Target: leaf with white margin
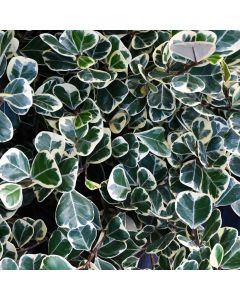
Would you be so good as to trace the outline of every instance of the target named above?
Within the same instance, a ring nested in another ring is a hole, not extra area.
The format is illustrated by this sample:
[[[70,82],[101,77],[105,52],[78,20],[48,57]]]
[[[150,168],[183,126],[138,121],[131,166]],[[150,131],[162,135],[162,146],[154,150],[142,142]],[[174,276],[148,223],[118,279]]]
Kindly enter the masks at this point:
[[[195,260],[187,260],[179,266],[176,270],[198,270],[199,266],[197,261]]]
[[[240,49],[240,31],[238,30],[215,30],[214,32],[217,36],[216,48],[216,52],[222,55],[223,56],[227,56],[232,54]]]
[[[98,257],[96,257],[94,263],[98,270],[116,270],[116,269],[112,264],[107,261],[103,260]]]
[[[48,151],[49,152],[54,156],[58,153],[59,154],[62,156],[64,152],[65,148],[65,141],[64,137],[56,133],[49,131],[42,131],[38,133],[34,140],[34,145],[37,151],[40,152],[44,150]]]
[[[59,255],[63,257],[67,257],[70,253],[72,249],[72,247],[66,236],[59,230],[55,230],[50,237],[48,243],[48,253],[51,254]]]
[[[59,41],[71,54],[76,55],[81,54],[86,51],[89,50],[94,47],[97,43],[99,39],[99,36],[97,32],[88,30],[65,30],[61,35],[59,39]]]
[[[4,257],[8,257],[13,259],[17,261],[18,255],[16,248],[14,244],[8,241],[3,245],[3,251],[4,249],[3,255]]]
[[[108,192],[112,199],[116,200],[117,201],[124,201],[127,197],[127,196],[131,191],[131,190],[123,165],[122,166],[121,164],[114,167],[111,172],[107,186],[107,188]]]
[[[54,188],[60,185],[62,182],[61,174],[57,165],[53,157],[49,152],[44,150],[44,151],[39,152],[34,159],[32,164],[31,171],[31,177],[34,183],[36,183],[46,188]]]
[[[155,127],[154,128],[141,132],[134,133],[149,149],[152,153],[158,156],[165,157],[169,157],[171,152],[165,139],[164,134],[165,131],[163,127]]]
[[[53,112],[57,111],[62,108],[62,102],[55,96],[45,93],[47,94],[43,94],[33,95],[33,105],[34,105],[44,110],[49,112]]]
[[[64,193],[60,199],[57,206],[56,211],[56,222],[58,226],[71,229],[83,226],[90,222],[94,220],[94,210],[90,200],[81,194],[74,190],[74,191],[68,193]]]
[[[178,194],[176,200],[175,206],[176,212],[179,218],[185,223],[193,229],[195,229],[207,221],[211,214],[212,210],[212,206],[210,198],[206,195],[189,191],[185,191]]]
[[[58,84],[54,86],[53,90],[56,97],[57,96],[62,102],[62,103],[72,110],[74,110],[81,104],[82,100],[80,97],[80,95],[79,91],[73,84],[67,83],[61,83],[63,84]]]
[[[196,151],[197,141],[195,135],[191,132],[187,132],[185,133],[180,135],[177,139],[172,142],[171,147],[172,152],[179,155],[188,155],[192,154],[196,155]]]
[[[64,56],[67,56],[74,57],[74,56],[65,46],[60,43],[56,37],[48,33],[42,33],[44,34],[40,34],[40,37],[44,43],[46,43],[52,49],[58,53]]]
[[[185,163],[182,167],[180,171],[180,179],[181,183],[185,184],[185,185],[190,187],[196,191],[201,192],[207,194],[215,201],[220,197],[227,188],[230,178],[229,174],[224,170],[216,168],[207,169],[200,166],[196,163],[196,160],[192,160]]]
[[[228,185],[226,189],[219,199],[217,201],[215,204],[217,206],[223,206],[230,205],[239,200],[240,190],[240,184],[235,178],[231,177],[230,178]]]
[[[123,102],[126,97],[128,93],[128,87],[121,81],[117,79],[112,82],[106,87],[102,89],[98,90],[98,92],[97,103],[102,112],[107,113],[111,113],[119,104]]]
[[[32,224],[34,231],[34,233],[32,239],[38,241],[42,241],[45,237],[47,233],[47,229],[46,225],[44,221],[40,219],[37,220],[33,222],[35,223]]]
[[[224,143],[224,148],[231,153],[239,155],[240,153],[240,135],[234,130],[230,128],[230,129],[226,135],[225,134]]]
[[[131,60],[130,67],[131,71],[136,75],[140,74],[139,68],[138,65],[140,65],[145,69],[149,61],[149,55],[146,53],[142,53],[144,54],[141,54],[135,57]]]
[[[106,237],[98,253],[99,256],[105,258],[111,258],[115,257],[119,255],[127,249],[127,245],[125,241],[120,241],[110,238]]]
[[[211,122],[202,117],[198,117],[192,122],[191,129],[195,136],[197,140],[201,141],[204,144],[208,143],[211,140],[213,133]]]
[[[208,242],[216,233],[220,228],[222,224],[222,222],[221,213],[219,209],[213,209],[212,213],[210,217],[204,225],[204,230],[202,238],[202,241],[204,241]]]
[[[18,149],[16,148],[10,148],[8,151],[3,154],[0,160],[0,178],[6,181],[17,183],[18,182],[29,177],[30,175],[30,168],[28,159],[24,153]]]
[[[129,117],[127,112],[123,110],[120,110],[114,115],[113,116],[109,122],[109,126],[112,133],[117,134],[119,134],[126,126],[129,120]]]
[[[6,114],[4,114],[0,109],[0,143],[3,143],[8,141],[12,139],[13,135],[13,127],[12,123]]]
[[[64,193],[65,192],[70,192],[75,189],[78,173],[78,159],[74,157],[68,157],[70,158],[66,158],[60,162],[58,166],[59,168],[60,174],[61,172],[62,181],[61,185],[57,187],[57,191]]]
[[[117,215],[118,216],[114,216],[109,222],[107,228],[107,233],[106,231],[107,236],[116,240],[127,240],[130,236],[127,230],[124,225],[123,220]]]
[[[28,109],[32,106],[33,102],[32,92],[31,87],[26,79],[21,78],[17,78],[13,80],[5,87],[3,94],[0,94],[7,103],[12,106],[21,109]]]
[[[76,58],[74,57],[64,56],[57,53],[51,50],[45,50],[42,55],[44,62],[48,67],[50,69],[54,71],[72,71],[77,70],[79,69],[76,62]]]
[[[176,76],[172,79],[172,82],[171,82],[174,89],[180,92],[185,93],[194,93],[203,91],[205,87],[205,83],[200,79],[199,78],[188,73],[188,74]]]
[[[8,240],[11,234],[11,229],[7,222],[5,221],[1,215],[0,216],[0,242],[3,244],[5,244]]]
[[[155,178],[151,172],[146,168],[144,167],[140,167],[137,172],[137,178],[139,186],[143,188],[148,191],[150,191],[154,190],[157,186],[157,184]]]
[[[88,50],[87,49],[87,54],[94,59],[99,60],[101,60],[105,58],[110,53],[112,46],[109,40],[105,36],[98,32],[99,38],[98,43],[92,48]]]
[[[224,269],[239,269],[240,267],[240,240],[238,239],[237,239],[234,245],[231,249],[229,253],[228,254],[224,256],[221,267]]]
[[[240,109],[240,87],[236,87],[232,96],[232,107],[236,109]],[[239,112],[235,112],[230,115],[229,120],[230,125],[239,133],[239,116]],[[238,130],[236,130],[237,128]]]
[[[231,205],[232,210],[239,216],[240,216],[240,200],[236,201],[233,203]]]
[[[152,31],[141,31],[135,34],[132,40],[132,45],[133,49],[139,50],[137,49],[143,49],[151,47],[157,40],[158,39],[158,35],[156,31],[150,30]]]
[[[219,243],[222,245],[224,252],[225,255],[231,250],[235,243],[238,238],[238,233],[237,229],[230,227],[223,227],[219,229],[217,233],[219,237]]]
[[[230,127],[234,129],[237,133],[240,133],[240,112],[234,112],[229,116],[228,120]],[[234,93],[234,96],[237,90],[239,98],[240,101],[240,87],[239,89],[237,88]],[[231,104],[234,105],[234,103]],[[233,97],[232,99],[234,99]],[[239,103],[240,105],[240,102]]]
[[[83,226],[82,226],[72,229],[69,231],[67,236],[68,238],[68,240],[73,248],[77,250],[82,250],[87,251],[91,250],[91,248],[97,236],[97,231],[93,224],[91,223],[90,223]]]
[[[40,268],[42,270],[72,270],[77,269],[71,265],[66,259],[60,256],[56,255],[48,255],[50,256],[46,256],[42,261]]]
[[[157,86],[157,92],[152,92],[150,91],[147,96],[147,101],[149,106],[161,109],[170,110],[174,109],[175,105],[175,98],[174,98],[172,93],[171,92],[166,86],[166,85],[162,83]]]
[[[153,242],[148,244],[147,248],[146,249],[146,253],[157,253],[166,249],[171,243],[174,239],[175,237],[175,233],[171,232],[168,233],[159,238]]]
[[[112,155],[115,157],[121,157],[127,154],[129,150],[129,145],[125,139],[121,136],[117,137],[112,141]]]
[[[6,257],[4,258],[0,261],[0,270],[18,270],[18,267],[16,262],[11,258]]]
[[[117,72],[123,72],[127,70],[128,66],[127,62],[124,57],[120,50],[115,50],[111,55],[108,61],[109,65],[109,70],[110,70]]]
[[[80,71],[78,74],[79,79],[84,82],[89,83],[97,83],[106,82],[111,80],[111,75],[107,72],[95,69],[89,68],[90,69],[85,69]]]
[[[15,221],[13,225],[12,232],[14,238],[19,248],[23,247],[26,244],[30,241],[33,236],[34,232],[34,230],[32,226],[26,221],[22,219],[19,219]]]
[[[136,209],[141,212],[142,215],[149,215],[150,212],[152,207],[151,202],[149,195],[145,189],[141,187],[135,187],[132,192],[131,195],[131,205],[133,209]]]
[[[36,61],[30,58],[25,57],[21,56],[16,56],[11,59],[8,64],[7,71],[7,76],[9,80],[10,81],[11,81],[17,78],[22,78],[26,79],[29,83],[32,83],[37,76],[38,72],[38,65]]]
[[[222,245],[218,243],[216,244],[215,244],[211,252],[210,258],[210,262],[211,266],[217,269],[219,268],[223,259],[224,255],[224,251],[222,246],[220,246]]]
[[[4,183],[0,185],[0,198],[5,208],[9,210],[15,210],[21,206],[23,198],[21,185],[16,184],[12,183]]]
[[[76,143],[87,134],[89,128],[87,120],[86,123],[81,117],[82,122],[84,121],[85,124],[77,128],[75,124],[76,124],[76,120],[78,124],[80,120],[77,121],[77,117],[71,116],[67,117],[61,117],[59,120],[59,130],[64,137],[72,144],[74,145]]]
[[[87,162],[91,164],[97,164],[101,163],[105,161],[110,157],[112,152],[111,143],[111,130],[110,132],[109,128],[103,128],[103,137],[94,149],[90,156],[87,158]]]
[[[82,107],[81,106],[81,111],[83,112],[87,112],[91,114],[92,116],[91,123],[95,123],[100,121],[102,118],[101,113],[99,108],[96,104],[92,99],[89,98],[85,100]]]

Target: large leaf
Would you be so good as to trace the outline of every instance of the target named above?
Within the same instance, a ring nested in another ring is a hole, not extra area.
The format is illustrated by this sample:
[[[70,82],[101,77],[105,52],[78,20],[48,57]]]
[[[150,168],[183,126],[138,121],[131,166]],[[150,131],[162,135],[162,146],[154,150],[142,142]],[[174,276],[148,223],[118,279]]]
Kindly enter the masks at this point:
[[[187,186],[192,188],[196,191],[201,192],[207,194],[216,201],[223,193],[226,189],[228,185],[230,178],[227,172],[220,169],[215,168],[207,169],[201,167],[197,164],[195,160],[191,160],[193,161],[186,162],[181,169],[180,174],[180,181]]]
[[[94,217],[94,212],[93,207],[90,201],[86,197],[74,190],[74,191],[68,193],[64,193],[60,199],[57,206],[56,211],[56,222],[58,226],[65,228],[73,229],[79,227],[83,226],[92,221]]]
[[[80,97],[80,94],[77,88],[73,85],[69,83],[62,83],[64,84],[59,84],[54,86],[54,93],[62,102],[65,105],[69,108],[73,110],[77,108],[82,101]]]
[[[12,148],[3,154],[3,155],[0,160],[0,178],[7,181],[12,182],[18,182],[29,177],[30,175],[30,168],[28,159],[24,153],[18,149],[16,148]]]
[[[6,209],[10,210],[14,210],[21,206],[23,198],[22,193],[22,189],[21,185],[10,183],[5,183],[0,185],[0,198],[2,202]]]
[[[189,191],[185,191],[187,192],[182,192],[178,194],[176,201],[176,212],[179,217],[182,221],[188,225],[193,229],[197,228],[198,227],[202,224],[207,221],[211,214],[212,208],[212,206],[210,198],[206,195]]]
[[[50,256],[46,256],[42,261],[41,266],[40,268],[43,270],[73,270],[75,269],[67,260],[60,256],[56,255],[48,255]]]
[[[61,161],[59,165],[59,170],[61,174],[62,179],[62,183],[57,188],[58,191],[61,192],[70,192],[75,189],[78,173],[78,159],[74,157],[70,157]]]
[[[167,143],[164,136],[164,132],[165,132],[164,128],[160,127],[154,127],[154,128],[144,131],[136,133],[136,135],[149,149],[152,153],[158,156],[165,157],[171,156],[170,155],[170,151]]]
[[[53,157],[49,152],[44,150],[44,151],[39,152],[34,159],[31,169],[31,176],[34,182],[46,188],[53,188],[59,186],[62,182],[61,174],[57,165]]]
[[[240,34],[239,30],[217,30],[213,32],[215,32],[217,36],[216,51],[216,52],[221,54],[223,56],[227,56],[232,54],[240,49],[240,44],[239,42],[240,38]]]

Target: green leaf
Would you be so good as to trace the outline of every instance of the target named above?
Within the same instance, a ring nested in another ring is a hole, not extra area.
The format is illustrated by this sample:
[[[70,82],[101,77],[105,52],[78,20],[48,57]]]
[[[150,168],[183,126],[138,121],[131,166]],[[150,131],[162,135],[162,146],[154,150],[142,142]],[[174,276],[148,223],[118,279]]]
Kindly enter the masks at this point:
[[[50,50],[48,50],[43,52],[43,56],[44,62],[48,67],[50,70],[57,71],[71,71],[78,70],[78,68],[75,57],[71,57],[62,55],[57,53]]]
[[[14,57],[9,61],[7,69],[7,76],[9,80],[10,81],[11,81],[17,78],[22,78],[26,79],[29,83],[32,83],[37,76],[38,72],[38,66],[36,61],[30,58],[25,57],[21,56],[16,56],[18,57]]]
[[[199,78],[190,74],[187,74],[183,75],[175,76],[172,80],[172,82],[171,82],[174,89],[180,92],[185,93],[194,93],[203,91],[205,87],[205,83]]]
[[[91,249],[92,245],[95,240],[97,235],[97,231],[93,224],[90,223],[83,226],[72,229],[68,232],[68,239],[72,247],[77,250],[81,250],[88,251]]]
[[[0,143],[3,143],[8,141],[12,139],[13,135],[13,127],[11,122],[7,115],[5,115],[0,109]]]
[[[77,63],[80,69],[87,69],[96,63],[94,59],[88,56],[80,56],[77,61]]]
[[[18,270],[18,267],[16,263],[13,259],[6,257],[4,258],[0,261],[0,270]]]
[[[115,257],[119,255],[126,250],[127,246],[125,242],[126,241],[120,241],[112,239],[107,237],[104,241],[98,253],[102,258],[111,258]]]
[[[219,243],[215,244],[211,252],[210,258],[210,262],[211,266],[217,269],[220,266],[223,259],[224,253],[223,247],[219,244],[217,244]]]
[[[109,126],[112,133],[117,134],[118,134],[124,129],[127,124],[129,120],[129,116],[128,116],[127,112],[123,111],[118,111],[112,118],[109,122]]]
[[[227,227],[223,227],[218,230],[219,242],[222,245],[224,252],[225,255],[232,249],[234,245],[237,240],[238,236],[238,232],[235,228]]]
[[[122,241],[127,240],[130,236],[124,225],[123,220],[118,216],[114,216],[110,221],[108,224],[107,231],[107,233],[106,233],[109,238],[112,238],[116,240]]]
[[[151,46],[157,41],[158,37],[158,35],[156,31],[151,30],[151,31],[141,31],[135,34],[132,41],[132,46],[133,48],[138,50],[139,49],[143,49],[147,48]]]
[[[5,245],[8,240],[11,234],[11,229],[7,222],[4,220],[2,216],[0,216],[0,242]]]
[[[33,239],[37,241],[42,241],[45,237],[47,233],[47,229],[46,225],[43,220],[39,219],[33,222],[35,223],[32,224],[34,231]]]
[[[62,104],[60,100],[56,97],[52,95],[48,94],[41,94],[39,95],[34,95],[33,98],[33,105],[34,105],[44,110],[49,112],[53,112],[57,111],[62,108]]]
[[[44,151],[39,152],[34,159],[32,164],[31,171],[31,176],[34,182],[46,188],[51,188],[58,187],[62,182],[61,174],[57,165],[53,157],[49,152],[44,150]]]
[[[56,37],[52,35],[47,33],[44,33],[40,35],[40,37],[44,43],[45,43],[49,46],[55,51],[60,54],[66,56],[70,56],[70,57],[74,56],[67,48],[58,41]]]
[[[81,104],[82,100],[80,96],[79,90],[72,84],[68,83],[61,83],[63,84],[59,84],[55,85],[53,90],[56,97],[62,101],[62,103],[72,110],[74,110]]]
[[[155,241],[153,243],[149,243],[146,250],[147,253],[157,253],[161,251],[162,251],[167,248],[174,239],[175,238],[175,234],[171,232],[168,233],[164,235],[165,236],[159,238]]]
[[[191,129],[195,136],[197,140],[203,142],[201,143],[206,144],[211,140],[213,133],[212,126],[211,122],[201,117],[197,117],[193,122],[191,126]]]
[[[121,164],[114,167],[111,172],[107,186],[107,188],[108,192],[112,199],[116,200],[117,201],[124,201],[127,197],[131,190],[125,171],[122,165]]]
[[[204,225],[204,230],[202,238],[202,240],[207,242],[214,236],[221,226],[222,224],[221,213],[219,209],[213,209],[212,213],[210,217]]]
[[[26,244],[30,241],[33,236],[34,232],[34,230],[32,226],[29,223],[22,219],[18,219],[18,220],[14,222],[13,226],[12,231],[13,236],[19,248],[23,247]]]
[[[137,177],[139,186],[143,188],[148,191],[150,191],[154,190],[157,186],[156,180],[155,179],[153,175],[147,168],[142,167],[138,169],[137,173]]]
[[[61,35],[59,39],[59,42],[70,52],[75,55],[81,54],[86,51],[89,50],[94,47],[97,43],[99,39],[98,33],[94,31],[86,30],[65,30]]]
[[[182,192],[177,195],[175,209],[176,207],[176,212],[179,218],[185,223],[193,229],[195,229],[208,220],[211,214],[212,210],[212,206],[210,198],[206,195],[189,191],[185,191],[187,192]]]
[[[126,71],[128,66],[127,62],[125,58],[120,50],[115,50],[111,55],[108,62],[109,64],[109,70],[111,70],[117,72],[122,72]]]
[[[109,73],[104,71],[99,70],[90,68],[82,70],[78,74],[78,76],[81,81],[88,83],[97,83],[106,82],[111,80],[111,77]]]
[[[56,255],[48,255],[50,256],[46,256],[42,261],[40,269],[45,270],[74,270],[75,268],[64,258],[60,256]]]
[[[53,254],[58,255],[63,257],[67,257],[70,253],[72,249],[72,247],[66,236],[59,230],[55,230],[49,239],[48,244],[48,253],[52,255]]]
[[[216,30],[214,31],[217,36],[216,51],[216,52],[221,54],[223,56],[227,56],[232,54],[240,49],[239,38],[240,40],[240,32],[237,30]]]
[[[16,183],[20,181],[29,177],[30,175],[30,168],[28,159],[24,153],[16,148],[12,148],[3,154],[0,160],[0,176],[3,180]]]
[[[171,92],[166,86],[165,84],[161,84],[157,86],[158,91],[156,92],[149,92],[147,96],[147,101],[150,107],[154,107],[156,108],[170,110],[174,109],[175,105],[175,100]]]
[[[38,134],[35,138],[34,143],[35,147],[38,152],[44,151],[44,150],[48,151],[51,155],[55,156],[57,154],[63,155],[65,148],[65,140],[62,136],[57,134],[50,131],[42,131],[38,133]]]
[[[240,267],[240,240],[238,239],[235,243],[231,250],[228,254],[224,256],[222,264],[222,268],[225,269],[239,269]]]
[[[78,174],[78,159],[74,157],[70,157],[61,161],[59,165],[58,165],[60,173],[61,173],[62,181],[62,183],[57,188],[58,191],[61,192],[70,192],[74,190],[75,188],[76,183]]]
[[[64,193],[61,197],[58,203],[56,210],[56,222],[58,226],[71,229],[83,226],[92,221],[94,217],[94,212],[93,207],[90,200],[89,201],[86,197],[74,190],[74,191],[68,193]]]
[[[141,132],[136,133],[136,135],[149,149],[152,153],[158,156],[165,157],[169,157],[170,155],[170,151],[167,143],[164,136],[164,132],[165,132],[164,128],[160,127],[154,127],[154,128]]]
[[[127,142],[123,137],[119,136],[120,137],[116,137],[112,142],[112,155],[115,157],[121,157],[127,154],[129,150],[129,146]]]
[[[20,207],[22,203],[23,198],[22,193],[22,188],[20,185],[11,183],[4,183],[0,185],[0,198],[5,208],[9,210],[14,210]]]
[[[107,113],[111,113],[119,104],[123,102],[128,93],[128,89],[127,87],[122,81],[118,80],[115,80],[112,82],[106,87],[99,90],[98,91],[97,103],[102,112]]]
[[[221,196],[228,186],[230,177],[227,172],[221,169],[216,168],[206,169],[201,167],[197,164],[195,160],[187,161],[183,166],[180,171],[180,181],[187,186],[192,188],[196,191],[204,193],[209,195],[215,201]]]
[[[17,78],[13,80],[5,87],[3,97],[4,101],[5,101],[10,105],[16,108],[23,109],[28,109],[31,107],[33,103],[32,92],[31,88],[27,80],[22,78]]]
[[[229,205],[239,200],[240,186],[239,182],[235,179],[232,177],[231,176],[227,187],[223,194],[221,196],[216,203],[216,206],[224,206]]]
[[[98,270],[116,270],[116,268],[110,263],[106,261],[101,259],[98,257],[96,257],[94,263]]]
[[[93,164],[97,164],[101,163],[105,161],[110,157],[112,153],[111,142],[111,132],[108,128],[104,128],[103,131],[103,136],[101,140],[96,146],[91,154],[87,159],[88,163]]]
[[[177,269],[178,270],[198,270],[198,266],[199,268],[197,261],[193,260],[186,260],[185,262],[180,265]]]

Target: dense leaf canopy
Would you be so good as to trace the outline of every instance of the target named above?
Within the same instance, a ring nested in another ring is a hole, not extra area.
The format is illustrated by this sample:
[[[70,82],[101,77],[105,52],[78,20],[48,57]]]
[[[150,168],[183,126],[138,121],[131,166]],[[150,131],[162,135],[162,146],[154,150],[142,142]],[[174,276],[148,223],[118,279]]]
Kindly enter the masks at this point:
[[[66,30],[62,31],[0,31],[0,269],[17,270],[73,270],[96,269],[100,270],[141,269],[143,257],[150,257],[149,269],[179,270],[240,269],[240,240],[237,229],[222,225],[222,206],[229,206],[236,215],[240,217],[240,31],[163,31],[159,30],[141,31],[112,31]]]

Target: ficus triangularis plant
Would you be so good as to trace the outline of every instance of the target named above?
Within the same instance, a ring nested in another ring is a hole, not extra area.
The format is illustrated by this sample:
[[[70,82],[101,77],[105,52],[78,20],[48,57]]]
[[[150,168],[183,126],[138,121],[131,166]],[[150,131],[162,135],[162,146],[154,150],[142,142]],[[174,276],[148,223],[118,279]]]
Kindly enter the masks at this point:
[[[233,214],[240,215],[240,31],[179,31],[173,30],[111,31],[67,30],[63,31],[0,31],[0,270],[51,270],[55,269],[98,270],[140,269],[173,270],[240,269],[240,239],[236,228],[224,226],[222,220],[224,206],[230,206]]]

